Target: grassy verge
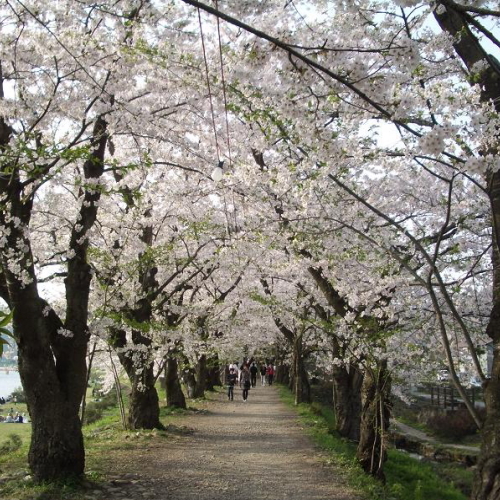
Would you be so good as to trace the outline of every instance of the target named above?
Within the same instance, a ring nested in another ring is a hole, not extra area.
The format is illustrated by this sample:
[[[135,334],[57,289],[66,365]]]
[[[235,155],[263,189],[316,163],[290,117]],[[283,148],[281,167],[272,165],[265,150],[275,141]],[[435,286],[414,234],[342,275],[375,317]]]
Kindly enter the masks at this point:
[[[89,498],[89,489],[98,488],[108,481],[113,468],[109,458],[120,455],[122,460],[137,460],[135,451],[148,449],[153,441],[172,439],[172,436],[191,432],[179,423],[179,418],[188,414],[205,412],[203,400],[189,400],[197,407],[184,410],[161,407],[160,420],[167,430],[142,430],[138,431],[124,430],[121,422],[120,413],[111,395],[108,400],[104,398],[97,402],[89,400],[89,409],[91,409],[93,422],[83,426],[86,457],[85,480],[35,485],[31,479],[27,459],[31,433],[31,424],[8,424],[0,423],[0,498],[23,500],[83,500]],[[20,412],[22,406],[18,405]],[[16,435],[12,439],[11,434]]]
[[[471,472],[458,467],[444,466],[416,460],[405,453],[395,450],[389,450],[389,456],[384,469],[386,477],[386,485],[382,484],[365,474],[357,463],[355,456],[356,448],[355,444],[339,437],[334,431],[334,416],[332,410],[317,403],[294,406],[293,397],[287,388],[283,387],[280,390],[282,400],[289,405],[296,408],[304,427],[317,445],[327,452],[329,457],[329,462],[340,468],[351,486],[362,492],[371,500],[466,500],[467,496],[456,486],[461,486],[465,490],[470,487],[471,479]],[[446,470],[448,475],[448,480],[443,479]]]

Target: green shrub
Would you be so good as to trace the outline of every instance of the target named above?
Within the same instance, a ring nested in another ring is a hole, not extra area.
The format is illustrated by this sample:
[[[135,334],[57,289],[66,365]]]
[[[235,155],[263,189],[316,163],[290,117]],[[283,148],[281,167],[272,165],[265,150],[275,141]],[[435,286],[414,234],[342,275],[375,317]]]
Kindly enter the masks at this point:
[[[87,404],[86,409],[85,407],[84,424],[87,425],[93,423],[101,419],[103,415],[103,411],[102,409],[97,407],[95,403],[92,402]]]
[[[15,400],[16,403],[26,403],[26,397],[24,391],[22,387],[18,387],[10,394],[11,398],[13,398],[8,401],[8,404],[12,404]]]

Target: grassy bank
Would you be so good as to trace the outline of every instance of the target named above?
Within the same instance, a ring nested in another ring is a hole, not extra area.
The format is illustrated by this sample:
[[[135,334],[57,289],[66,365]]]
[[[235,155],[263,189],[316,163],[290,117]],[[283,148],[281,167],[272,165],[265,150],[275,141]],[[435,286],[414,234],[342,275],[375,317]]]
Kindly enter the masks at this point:
[[[342,469],[349,484],[365,493],[369,500],[466,500],[468,495],[464,494],[470,486],[472,479],[472,471],[456,466],[436,464],[420,461],[411,457],[406,453],[391,449],[384,469],[386,477],[386,485],[382,484],[365,474],[355,460],[356,445],[339,437],[334,431],[334,418],[333,411],[325,406],[317,403],[294,406],[293,397],[287,388],[283,387],[280,390],[282,400],[289,405],[295,407],[301,419],[302,424],[317,445],[327,452],[330,463],[334,464]]]
[[[4,446],[11,448],[0,453],[0,497],[19,500],[84,500],[89,498],[89,491],[106,484],[113,471],[113,465],[110,461],[110,456],[119,457],[126,462],[136,460],[137,451],[146,450],[151,446],[151,441],[167,440],[189,431],[181,425],[183,415],[201,411],[196,409],[180,410],[171,410],[161,407],[161,421],[167,430],[152,430],[128,431],[123,429],[117,405],[107,405],[103,400],[98,407],[100,418],[83,427],[86,455],[86,472],[84,480],[75,482],[70,480],[59,483],[35,485],[31,479],[27,458],[31,433],[31,424],[0,424],[0,449]],[[198,400],[190,403],[198,404]]]

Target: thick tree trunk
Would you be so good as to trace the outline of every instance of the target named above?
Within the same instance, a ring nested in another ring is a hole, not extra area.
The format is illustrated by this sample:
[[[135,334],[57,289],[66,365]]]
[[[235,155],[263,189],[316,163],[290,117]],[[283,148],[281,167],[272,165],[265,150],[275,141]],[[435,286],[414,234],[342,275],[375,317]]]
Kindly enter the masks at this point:
[[[290,374],[290,366],[287,364],[282,362],[282,363],[277,364],[277,368],[276,372],[275,381],[278,383],[289,386],[291,390],[290,382],[292,378]]]
[[[128,418],[129,428],[134,429],[143,429],[164,428],[159,419],[159,400],[155,385],[154,365],[149,358],[149,352],[141,350],[135,352],[133,347],[128,350],[124,349],[127,345],[126,332],[120,329],[112,329],[112,334],[110,338],[110,343],[118,352],[118,357],[127,374],[132,387],[129,402],[129,413]],[[148,348],[151,344],[151,340],[145,337],[138,331],[133,331],[132,336],[133,344]]]
[[[195,377],[196,383],[193,389],[193,398],[201,398],[205,397],[206,384],[207,378],[207,362],[206,355],[203,354],[199,357],[195,367]]]
[[[489,378],[484,385],[484,399],[486,410],[486,416],[481,433],[482,443],[474,480],[472,500],[500,500],[500,450],[499,446],[500,440],[500,255],[499,250],[500,218],[500,176],[498,172],[492,175],[490,196],[493,214],[494,225],[493,236],[493,305],[487,330],[487,334],[492,338],[493,356],[492,371]]]
[[[171,407],[186,408],[186,401],[183,393],[178,375],[178,364],[177,359],[174,355],[168,358],[166,365],[166,397],[167,407]]]
[[[157,391],[154,384],[154,375],[153,364],[145,365],[141,375],[132,377],[132,389],[129,404],[129,413],[128,420],[130,429],[162,429],[163,427],[159,418],[159,400]]]
[[[33,477],[36,482],[49,481],[80,476],[84,473],[85,456],[79,411],[79,405],[84,392],[86,369],[78,357],[82,354],[78,351],[68,351],[68,358],[63,366],[58,366],[47,339],[57,331],[57,326],[61,324],[55,314],[51,313],[47,318],[42,316],[43,301],[37,299],[36,293],[30,293],[29,286],[22,295],[27,302],[25,308],[14,309],[14,330],[18,341],[19,371],[26,397],[31,419],[32,433],[28,460]],[[72,360],[76,361],[72,373],[66,371]]]
[[[303,339],[302,335],[297,335],[294,339],[293,352],[293,364],[294,368],[293,373],[293,391],[295,398],[295,404],[306,403],[311,403],[311,395],[310,386],[306,370],[304,365],[303,346]]]
[[[214,391],[216,386],[221,386],[222,384],[221,375],[218,357],[216,353],[215,355],[209,358],[207,365],[206,390],[210,391]]]
[[[353,365],[345,366],[336,366],[333,367],[333,399],[336,428],[337,432],[343,437],[357,442],[360,438],[360,425],[362,404],[361,401],[361,391],[363,380],[363,374],[358,368]]]
[[[357,458],[366,473],[384,481],[383,465],[387,459],[386,446],[387,448],[386,436],[389,425],[390,413],[390,380],[385,363],[381,363],[375,370],[366,370],[362,386],[362,412],[360,430],[360,438],[357,450]]]
[[[192,399],[195,398],[196,389],[197,385],[197,381],[195,376],[195,372],[193,368],[185,368],[183,371],[182,378],[186,386],[188,398]]]

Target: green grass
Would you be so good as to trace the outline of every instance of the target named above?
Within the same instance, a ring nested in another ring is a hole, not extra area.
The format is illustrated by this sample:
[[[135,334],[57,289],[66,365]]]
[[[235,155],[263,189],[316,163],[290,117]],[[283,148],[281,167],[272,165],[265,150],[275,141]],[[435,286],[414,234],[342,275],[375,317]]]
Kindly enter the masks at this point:
[[[472,473],[468,470],[449,465],[445,467],[417,460],[405,453],[395,450],[389,450],[388,457],[384,470],[386,477],[386,485],[382,484],[366,474],[358,464],[355,457],[356,445],[338,436],[334,431],[335,420],[332,410],[317,403],[294,406],[293,396],[286,387],[280,387],[280,393],[282,400],[291,406],[296,408],[304,427],[316,443],[329,454],[329,461],[340,468],[344,473],[350,485],[356,489],[361,491],[371,500],[466,500],[467,496],[454,485],[460,486],[466,489],[470,486]],[[443,476],[451,479],[443,481]]]

